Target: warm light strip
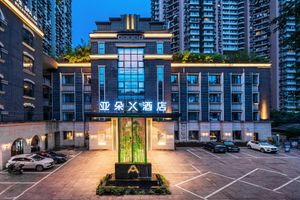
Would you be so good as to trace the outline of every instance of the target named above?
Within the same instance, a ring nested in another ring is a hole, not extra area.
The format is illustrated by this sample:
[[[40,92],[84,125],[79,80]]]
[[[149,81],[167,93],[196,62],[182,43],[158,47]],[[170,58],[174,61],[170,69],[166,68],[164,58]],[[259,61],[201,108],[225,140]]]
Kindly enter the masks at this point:
[[[174,35],[168,33],[144,33],[144,38],[170,38]]]
[[[90,55],[90,57],[92,60],[107,59],[118,59],[118,55],[116,54],[107,54],[103,55]]]
[[[168,60],[172,60],[173,56],[174,55],[159,55],[153,54],[155,55],[151,55],[147,54],[149,55],[144,55],[144,59],[146,60],[159,59]]]
[[[267,63],[232,63],[173,63],[172,62],[171,67],[248,67],[265,68],[271,68],[271,64]]]
[[[129,30],[130,30],[130,21],[129,23],[130,20],[128,14],[126,17],[126,29]]]
[[[83,67],[91,67],[91,63],[58,63],[58,67],[80,67],[78,68]]]
[[[25,14],[21,11],[9,0],[1,0],[4,4],[18,16],[22,21],[34,31],[42,37],[44,37],[44,33],[40,30],[38,26],[33,23]]]
[[[131,30],[134,30],[135,28],[135,22],[134,15],[132,15],[131,18]]]
[[[91,35],[90,33],[90,38],[94,39],[99,38],[117,38],[118,34],[116,33],[92,33]]]

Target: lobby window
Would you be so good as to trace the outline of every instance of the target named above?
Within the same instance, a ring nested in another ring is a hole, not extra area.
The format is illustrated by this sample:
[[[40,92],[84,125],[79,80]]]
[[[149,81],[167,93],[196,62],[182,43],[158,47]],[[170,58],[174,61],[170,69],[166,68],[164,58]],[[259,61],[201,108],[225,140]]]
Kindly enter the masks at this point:
[[[34,62],[33,58],[32,58],[27,55],[23,55],[23,69],[28,70],[30,72],[34,72]]]
[[[99,44],[98,42],[98,53],[102,55],[105,54],[105,43],[104,42],[100,42]]]
[[[91,74],[84,74],[84,85],[91,85],[92,79],[91,78]]]
[[[252,84],[256,86],[259,85],[259,74],[253,74],[252,79]]]
[[[199,119],[199,112],[188,112],[188,120],[191,121],[198,121]]]
[[[221,75],[209,75],[208,78],[209,85],[220,85],[221,83]]]
[[[99,99],[100,103],[101,101],[105,101],[105,66],[99,66]]]
[[[92,96],[91,93],[84,93],[84,103],[87,104],[91,104],[92,100]]]
[[[232,120],[235,121],[241,121],[241,117],[242,113],[240,112],[232,112]]]
[[[210,112],[210,116],[209,117],[210,121],[220,121],[221,119],[221,112]]]
[[[63,117],[62,115],[63,118],[63,121],[73,121],[75,118],[74,112],[64,112],[62,113]]]
[[[199,140],[199,131],[198,131],[192,130],[194,131],[189,131],[189,140]]]
[[[0,59],[3,60],[4,59],[4,55],[3,50],[4,50],[4,46],[0,41]]]
[[[188,96],[188,103],[199,103],[199,94],[193,93],[189,93]]]
[[[118,84],[119,98],[124,99],[143,99],[144,97],[144,64],[143,60],[144,54],[144,49],[140,48],[122,48],[118,49],[119,60],[118,75]]]
[[[171,96],[172,103],[178,103],[179,101],[179,93],[172,93]]]
[[[171,84],[174,85],[178,85],[178,74],[172,74],[171,77]]]
[[[73,140],[74,138],[74,132],[72,131],[63,131],[63,139],[66,140]]]
[[[3,91],[3,83],[2,82],[4,77],[0,74],[0,91]],[[0,112],[1,112],[1,111],[0,110]]]
[[[158,97],[158,101],[164,101],[164,67],[162,66],[157,66],[157,85]]]
[[[242,94],[240,93],[233,93],[232,96],[232,103],[242,103]]]
[[[232,82],[231,80],[232,85],[241,85],[242,83],[242,75],[238,74],[232,74]]]
[[[62,76],[62,85],[74,85],[74,74],[67,74],[69,75],[65,74],[63,75]]]
[[[221,93],[213,93],[209,94],[209,102],[212,103],[221,103]]]
[[[199,83],[199,79],[198,75],[187,75],[187,79],[188,85],[198,85]]]
[[[260,121],[260,119],[259,112],[253,112],[253,121]]]
[[[157,42],[157,54],[158,54],[162,55],[164,52],[164,43],[162,42]]]
[[[34,37],[33,33],[28,30],[25,28],[23,28],[23,41],[28,45],[32,47],[33,47],[34,43]]]
[[[24,120],[27,121],[32,121],[33,119],[34,112],[34,108],[32,107],[24,107]]]
[[[253,93],[253,103],[259,103],[259,94],[257,93]]]
[[[32,82],[28,81],[24,81],[23,90],[24,96],[30,97],[34,97],[34,84]]]
[[[242,140],[242,131],[238,130],[236,130],[232,132],[233,140]]]
[[[62,94],[62,103],[65,104],[73,104],[75,101],[75,97],[74,93],[66,93]]]

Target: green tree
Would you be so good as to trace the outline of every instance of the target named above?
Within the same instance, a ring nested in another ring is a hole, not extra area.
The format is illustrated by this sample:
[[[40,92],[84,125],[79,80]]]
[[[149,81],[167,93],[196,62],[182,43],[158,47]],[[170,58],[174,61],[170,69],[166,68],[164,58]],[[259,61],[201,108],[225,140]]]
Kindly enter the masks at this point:
[[[73,63],[79,63],[90,62],[90,56],[91,46],[87,44],[82,40],[80,45],[79,45],[73,49],[68,49],[67,53],[63,56],[63,58],[64,62]]]

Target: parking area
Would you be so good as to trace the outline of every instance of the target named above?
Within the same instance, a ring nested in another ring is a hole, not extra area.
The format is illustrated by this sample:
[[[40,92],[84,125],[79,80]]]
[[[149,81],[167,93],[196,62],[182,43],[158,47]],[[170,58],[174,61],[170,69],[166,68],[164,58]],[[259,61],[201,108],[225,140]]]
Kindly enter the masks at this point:
[[[258,151],[242,148],[240,153],[214,154],[201,148],[178,148],[177,151],[155,151],[149,152],[149,161],[152,163],[154,172],[163,174],[170,182],[172,195],[168,196],[135,196],[113,197],[119,199],[234,199],[300,199],[300,151],[293,151],[289,153],[280,152],[277,154],[265,154]],[[32,171],[25,172],[23,176],[11,176],[4,172],[0,173],[0,199],[101,199],[112,199],[112,197],[103,197],[96,196],[95,191],[101,177],[114,171],[114,164],[117,160],[117,153],[109,151],[86,151],[82,152],[74,152],[68,162],[53,169],[40,173]]]

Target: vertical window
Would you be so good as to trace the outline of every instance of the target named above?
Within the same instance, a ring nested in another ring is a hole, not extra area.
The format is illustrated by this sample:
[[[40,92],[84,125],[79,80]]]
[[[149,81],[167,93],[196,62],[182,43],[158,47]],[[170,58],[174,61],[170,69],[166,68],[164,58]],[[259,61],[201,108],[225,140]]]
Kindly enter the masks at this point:
[[[199,119],[199,112],[188,112],[188,120],[191,121],[198,121]]]
[[[252,79],[252,84],[254,85],[258,85],[259,83],[259,74],[253,74]]]
[[[232,133],[233,137],[233,140],[242,140],[242,131],[238,130],[236,130],[232,132],[233,134]]]
[[[27,121],[32,121],[33,119],[34,112],[34,108],[32,107],[24,107],[24,120]]]
[[[232,77],[232,82],[231,80],[232,84],[233,85],[238,85],[242,84],[242,75],[238,74],[233,74]]]
[[[221,112],[210,112],[210,120],[213,121],[220,121],[221,119]]]
[[[241,117],[242,113],[240,112],[232,112],[232,120],[235,121],[241,121]]]
[[[34,97],[34,84],[28,81],[24,81],[23,91],[24,95],[25,96],[30,97]]]
[[[2,79],[3,81],[3,77],[0,73],[0,91],[3,91],[3,86]],[[0,111],[1,113],[1,109]]]
[[[74,138],[74,132],[72,131],[63,131],[63,139],[66,140],[73,140]]]
[[[98,44],[98,53],[102,55],[105,54],[105,43],[103,42],[99,43]]]
[[[259,94],[257,93],[253,93],[253,103],[259,103]]]
[[[105,101],[105,66],[99,66],[99,99],[100,103],[101,101]]]
[[[188,103],[199,103],[199,94],[193,93],[189,93],[188,96]]]
[[[178,85],[178,74],[172,74],[171,77],[171,84],[174,85]]]
[[[84,93],[84,103],[87,104],[91,104],[92,100],[92,96],[91,93]]]
[[[171,96],[172,103],[178,103],[179,101],[179,93],[172,93]]]
[[[74,116],[75,118],[74,112],[64,112],[62,113],[63,117],[63,121],[71,121],[75,119]]]
[[[34,72],[34,60],[30,57],[26,55],[23,55],[23,69],[25,69],[29,71],[30,72]]]
[[[259,112],[253,112],[253,121],[259,121],[260,119]]]
[[[220,103],[221,101],[221,93],[212,93],[210,94],[209,95],[209,102],[212,103]]]
[[[189,131],[189,140],[199,140],[199,131]]]
[[[28,30],[24,28],[23,29],[23,41],[30,46],[33,47],[34,43],[33,45],[34,38],[33,34]]]
[[[176,140],[180,140],[179,135],[179,131],[174,131],[175,139]]]
[[[73,74],[71,75],[62,75],[62,85],[74,85],[74,75]]]
[[[0,59],[2,59],[3,61],[4,57],[3,54],[4,46],[0,41]]]
[[[62,94],[62,103],[65,104],[73,104],[75,102],[75,98],[74,93],[66,93]]]
[[[199,79],[198,75],[188,75],[187,78],[188,85],[195,85],[199,84],[199,80],[198,77]]]
[[[119,98],[122,99],[143,99],[144,97],[144,61],[143,63],[144,57],[144,49],[140,48],[119,48],[118,51],[119,61],[118,66],[119,64],[118,71],[118,86]]]
[[[232,103],[241,103],[242,101],[242,94],[240,93],[233,93],[232,96]]]
[[[91,85],[91,74],[84,74],[84,85]]]
[[[158,54],[162,55],[164,52],[164,46],[163,42],[157,42],[157,54]]]
[[[209,85],[220,85],[221,83],[221,75],[209,75],[208,79],[209,83]]]
[[[158,101],[164,101],[164,67],[162,66],[158,66],[157,69],[157,85],[158,97]]]

